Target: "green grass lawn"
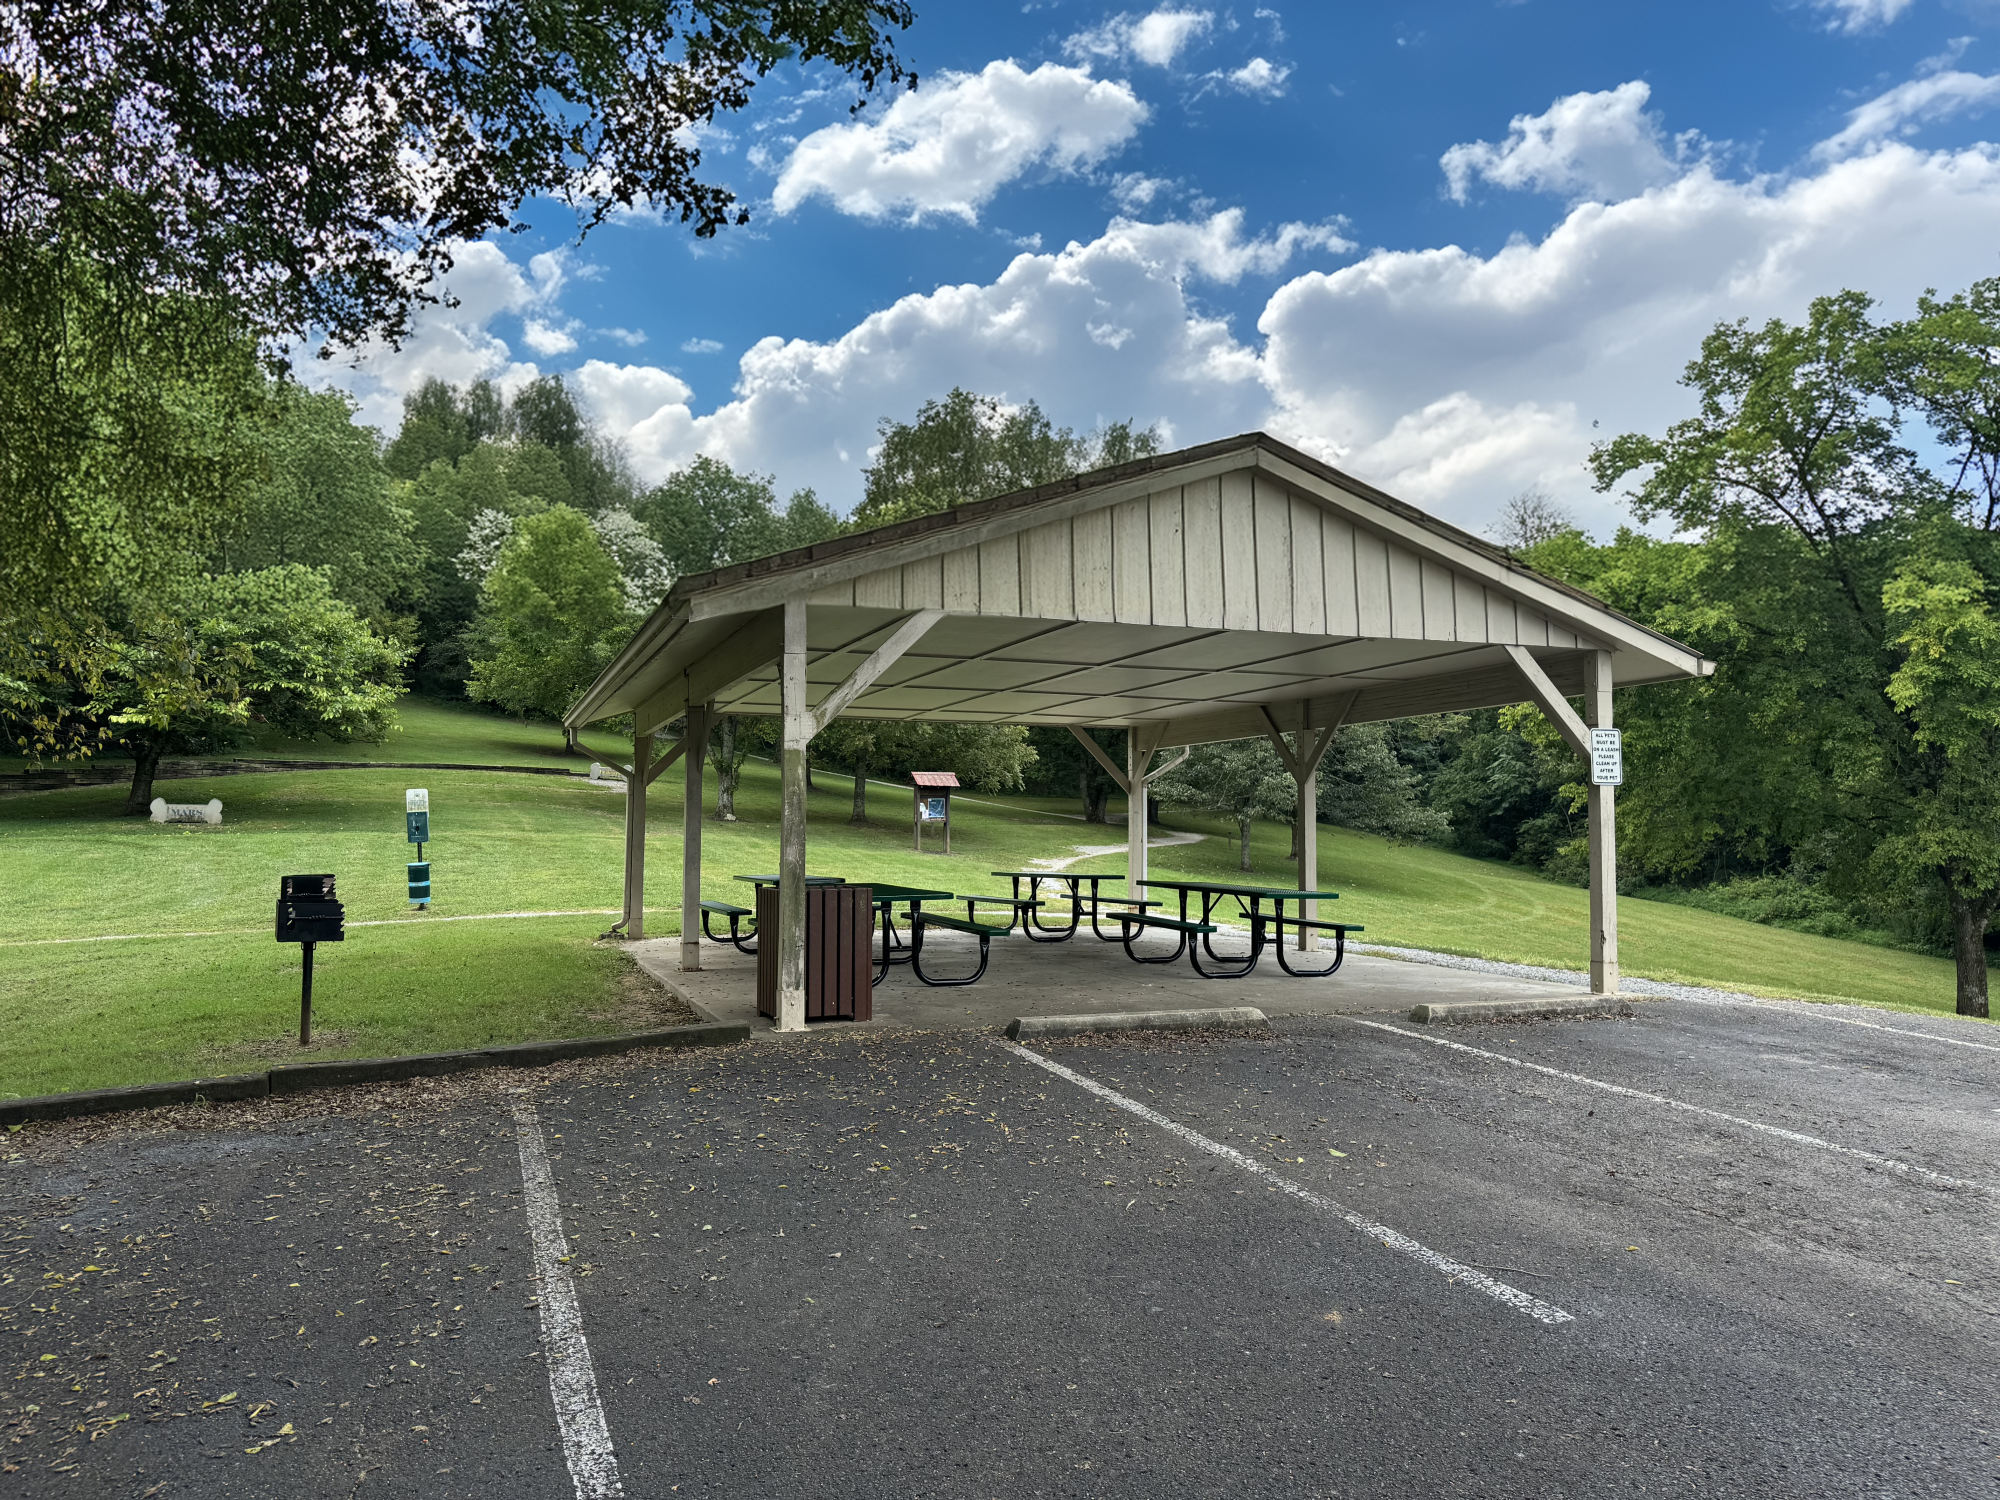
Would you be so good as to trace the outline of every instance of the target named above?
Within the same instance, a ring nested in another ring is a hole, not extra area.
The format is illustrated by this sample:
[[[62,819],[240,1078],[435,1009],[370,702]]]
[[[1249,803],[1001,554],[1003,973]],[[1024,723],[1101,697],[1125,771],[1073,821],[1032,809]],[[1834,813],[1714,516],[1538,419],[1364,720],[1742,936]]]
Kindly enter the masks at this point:
[[[190,829],[119,817],[120,787],[83,788],[0,799],[0,888],[9,893],[0,938],[0,1094],[16,1095],[227,1072],[279,1055],[296,1018],[298,953],[269,936],[279,875],[333,870],[351,923],[404,918],[395,926],[351,928],[347,943],[323,949],[315,1005],[326,1031],[322,1056],[379,1055],[624,1029],[636,1004],[626,959],[591,942],[603,915],[453,923],[442,918],[502,912],[611,911],[620,905],[622,794],[568,779],[487,773],[348,769],[164,782],[173,800],[223,799],[224,824]],[[1587,962],[1587,894],[1512,868],[1336,829],[1320,829],[1322,884],[1344,892],[1337,910],[1375,942],[1574,969]],[[1753,990],[1949,1011],[1952,967],[1943,960],[1768,928],[1686,907],[1629,899],[1620,904],[1625,972]],[[1070,852],[1076,844],[1122,844],[1123,827],[1083,825],[1065,800],[986,798],[956,806],[951,859],[910,850],[907,794],[885,787],[871,792],[872,827],[849,828],[850,782],[821,772],[810,806],[809,867],[813,872],[979,892],[1005,890],[988,872]],[[704,895],[743,902],[750,890],[729,877],[776,866],[776,770],[753,762],[738,797],[739,823],[706,825]],[[681,783],[677,768],[649,796],[649,933],[677,931]],[[403,790],[414,782],[431,790],[434,905],[415,915],[404,892]],[[1205,842],[1154,851],[1155,874],[1235,877],[1237,853],[1228,829],[1172,814],[1171,825],[1208,832]],[[1288,829],[1271,825],[1253,835],[1255,879],[1289,884]],[[471,739],[519,728],[508,721],[441,708],[438,721]],[[1076,868],[1123,871],[1123,848]],[[49,940],[143,934],[142,939],[91,944]],[[437,758],[441,729],[414,758]]]

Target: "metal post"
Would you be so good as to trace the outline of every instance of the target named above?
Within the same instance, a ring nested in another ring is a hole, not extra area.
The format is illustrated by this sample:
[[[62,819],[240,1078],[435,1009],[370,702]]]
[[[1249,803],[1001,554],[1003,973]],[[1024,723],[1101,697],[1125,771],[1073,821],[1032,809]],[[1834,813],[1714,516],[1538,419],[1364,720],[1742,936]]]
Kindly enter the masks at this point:
[[[313,965],[316,942],[304,942],[302,946],[302,992],[299,1037],[299,1046],[304,1047],[309,1046],[311,1035],[311,1010]]]
[[[1591,784],[1588,796],[1588,830],[1591,936],[1591,993],[1613,996],[1619,992],[1615,787]],[[1584,703],[1588,724],[1593,728],[1613,728],[1612,660],[1610,651],[1598,650],[1587,655]]]
[[[626,814],[625,914],[624,933],[632,940],[643,939],[643,909],[645,864],[646,772],[651,766],[653,735],[634,736],[632,769],[627,778]]]
[[[801,597],[784,603],[781,669],[781,820],[779,862],[778,986],[776,1030],[801,1032],[805,1027],[805,901],[806,801],[804,783],[805,752],[811,737],[813,717],[807,698],[807,605]]]
[[[684,755],[683,851],[681,919],[681,966],[684,972],[700,971],[700,919],[703,780],[710,717],[707,705],[690,705],[687,711],[686,748]]]

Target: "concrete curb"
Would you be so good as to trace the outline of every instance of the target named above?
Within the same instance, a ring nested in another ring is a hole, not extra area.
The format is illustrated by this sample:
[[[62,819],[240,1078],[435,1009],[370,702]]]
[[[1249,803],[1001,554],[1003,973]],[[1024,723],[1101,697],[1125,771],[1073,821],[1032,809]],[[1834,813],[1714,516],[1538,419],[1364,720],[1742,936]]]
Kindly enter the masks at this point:
[[[1525,1000],[1418,1004],[1409,1014],[1413,1023],[1442,1024],[1500,1019],[1608,1015],[1629,1017],[1635,1013],[1630,1003],[1611,997],[1590,997],[1577,999]]]
[[[519,1044],[472,1051],[375,1059],[354,1059],[281,1066],[261,1073],[0,1101],[0,1127],[200,1102],[216,1102],[301,1093],[322,1088],[449,1075],[486,1068],[543,1066],[576,1058],[611,1055],[649,1048],[682,1049],[728,1045],[749,1040],[749,1026],[714,1023],[600,1037]]]
[[[1268,1026],[1266,1014],[1256,1007],[1241,1006],[1178,1010],[1165,1010],[1084,1015],[1017,1017],[1007,1026],[1005,1034],[1010,1039],[1069,1036],[1088,1032],[1222,1028],[1242,1029]]]

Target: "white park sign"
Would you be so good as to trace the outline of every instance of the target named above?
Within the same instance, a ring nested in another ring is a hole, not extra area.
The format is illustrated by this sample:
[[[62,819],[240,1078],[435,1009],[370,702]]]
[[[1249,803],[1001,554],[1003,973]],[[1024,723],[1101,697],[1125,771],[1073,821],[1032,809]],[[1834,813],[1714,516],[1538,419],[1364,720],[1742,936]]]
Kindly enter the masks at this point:
[[[207,804],[171,804],[156,796],[150,804],[151,821],[160,823],[203,824],[216,825],[221,823],[223,805],[219,799],[211,799]]]
[[[1592,728],[1590,732],[1591,740],[1591,784],[1603,786],[1621,786],[1623,781],[1622,752],[1622,732],[1615,728]]]

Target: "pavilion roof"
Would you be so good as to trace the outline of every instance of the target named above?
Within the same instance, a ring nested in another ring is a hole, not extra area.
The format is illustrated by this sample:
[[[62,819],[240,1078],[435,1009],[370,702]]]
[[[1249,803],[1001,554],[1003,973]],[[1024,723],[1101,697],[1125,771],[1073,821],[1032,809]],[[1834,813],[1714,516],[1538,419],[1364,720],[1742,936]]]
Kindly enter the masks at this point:
[[[573,727],[625,712],[650,733],[698,702],[733,713],[776,714],[782,604],[808,601],[808,682],[825,693],[916,612],[943,615],[844,712],[853,717],[1090,725],[1165,724],[1164,745],[1230,739],[1339,718],[1356,722],[1517,702],[1528,696],[1504,647],[1525,646],[1564,692],[1581,692],[1585,654],[1608,649],[1618,686],[1700,677],[1714,668],[1695,651],[1473,536],[1262,433],[1250,433],[683,578],[565,717]]]

